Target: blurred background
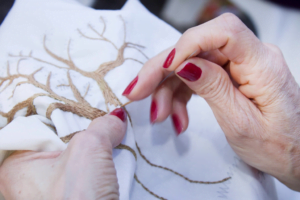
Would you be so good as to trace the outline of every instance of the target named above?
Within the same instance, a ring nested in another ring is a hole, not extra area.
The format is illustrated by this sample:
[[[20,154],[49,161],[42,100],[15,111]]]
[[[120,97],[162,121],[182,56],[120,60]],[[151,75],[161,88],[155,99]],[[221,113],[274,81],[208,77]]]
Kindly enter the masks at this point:
[[[272,43],[278,46],[282,51],[290,69],[294,75],[300,73],[300,0],[211,0],[140,0],[148,10],[175,28],[182,33],[189,28],[201,24],[226,12],[230,12],[236,15],[264,42]],[[126,0],[75,0],[87,6],[97,9],[106,9],[113,10],[122,8]],[[300,193],[292,191],[282,184],[276,181],[276,186],[278,193],[278,200],[300,200]],[[0,24],[2,23],[13,4],[15,0],[0,0]],[[300,78],[295,80],[300,84]]]
[[[258,35],[257,31],[253,23],[246,13],[243,12],[239,7],[227,0],[141,0],[145,7],[151,12],[174,27],[181,32],[183,32],[187,29],[194,26],[205,22],[225,12],[231,12],[239,16],[242,21],[257,35]],[[87,6],[92,7],[96,9],[106,9],[113,10],[122,8],[126,0],[76,0]],[[15,0],[1,0],[0,3],[0,25],[12,6]],[[300,9],[300,1],[294,0],[268,0],[279,5],[286,7],[295,8]],[[244,1],[246,0],[239,0]]]

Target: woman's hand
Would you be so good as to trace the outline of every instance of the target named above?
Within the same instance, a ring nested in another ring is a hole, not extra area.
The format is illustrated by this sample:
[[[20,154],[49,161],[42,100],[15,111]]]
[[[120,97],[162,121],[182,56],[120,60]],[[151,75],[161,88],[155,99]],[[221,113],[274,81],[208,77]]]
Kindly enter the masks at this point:
[[[127,116],[123,109],[119,108],[108,115],[95,119],[90,125],[87,130],[76,134],[72,139],[64,152],[40,152],[22,151],[16,152],[6,159],[0,168],[0,190],[6,199],[102,199],[110,200],[115,199],[119,199],[119,191],[116,172],[112,158],[112,148],[120,144],[126,132],[127,120]]]
[[[231,14],[225,14],[204,24],[187,30],[175,45],[148,61],[139,73],[137,78],[126,88],[123,94],[132,100],[140,100],[153,93],[153,101],[151,107],[151,122],[161,122],[171,115],[178,135],[188,127],[188,116],[186,108],[186,104],[194,92],[205,99],[211,108],[234,151],[248,164],[272,175],[292,189],[300,191],[300,90],[289,69],[279,49],[273,45],[261,43],[255,36],[237,17]],[[169,77],[160,85],[161,81],[165,79],[173,70],[176,74]]]

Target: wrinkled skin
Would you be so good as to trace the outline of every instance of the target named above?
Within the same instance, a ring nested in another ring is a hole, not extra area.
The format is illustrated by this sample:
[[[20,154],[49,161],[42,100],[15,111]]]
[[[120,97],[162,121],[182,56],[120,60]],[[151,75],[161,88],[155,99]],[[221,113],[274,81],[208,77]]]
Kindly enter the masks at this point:
[[[285,61],[279,49],[273,45],[261,43],[253,34],[238,18],[231,14],[225,14],[207,23],[189,29],[172,48],[166,50],[147,62],[138,75],[138,82],[127,97],[132,100],[140,100],[152,94],[152,98],[157,102],[157,116],[154,122],[160,122],[164,120],[171,114],[178,114],[183,131],[188,127],[188,116],[186,108],[186,104],[193,93],[203,97],[211,107],[232,148],[248,164],[275,177],[292,189],[300,191],[300,146],[299,142],[300,120],[300,90],[289,70]],[[108,115],[93,121],[87,130],[76,135],[71,141],[67,149],[63,152],[16,152],[4,161],[0,169],[0,190],[7,199],[118,199],[119,194],[115,168],[112,159],[112,148],[120,143],[125,133],[126,124],[114,116]],[[201,77],[195,81],[189,81],[177,75],[188,62],[193,63],[203,71]],[[175,46],[176,52],[173,62],[167,69],[162,68],[165,60],[169,53]],[[169,78],[161,85],[158,84],[173,70],[176,74]]]
[[[188,123],[188,117],[186,105],[192,94],[194,93],[204,98],[211,108],[229,143],[235,152],[248,164],[264,172],[271,174],[292,189],[300,191],[300,90],[289,69],[280,50],[274,45],[262,43],[237,17],[231,14],[225,14],[202,25],[187,30],[175,45],[149,60],[138,74],[138,82],[130,93],[126,96],[132,100],[140,100],[152,94],[152,98],[156,102],[157,116],[153,122],[160,122],[164,120],[170,115],[176,114],[182,127],[182,131],[186,130]],[[187,63],[192,63],[201,69],[202,75],[196,80],[190,81],[178,75]],[[175,57],[168,68],[163,68],[165,61],[169,54],[174,47],[176,50]],[[176,73],[161,84],[159,83],[172,71]]]
[[[78,133],[73,137],[65,151],[61,152],[42,152],[20,151],[14,153],[6,159],[0,169],[0,190],[6,199],[22,200],[27,199],[47,199],[51,200],[56,199],[105,199],[110,200],[119,199],[119,188],[117,180],[116,172],[112,158],[112,148],[118,145],[122,140],[125,134],[126,126],[126,122],[122,122],[117,116],[107,115],[106,116],[95,119],[90,125],[86,131]]]

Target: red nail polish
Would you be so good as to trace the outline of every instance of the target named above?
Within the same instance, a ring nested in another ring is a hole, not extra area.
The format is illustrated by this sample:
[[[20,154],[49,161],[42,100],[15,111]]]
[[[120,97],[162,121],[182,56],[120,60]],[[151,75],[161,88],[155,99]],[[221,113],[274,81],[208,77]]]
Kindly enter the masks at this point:
[[[183,128],[180,122],[178,115],[174,114],[173,113],[172,118],[173,124],[177,133],[177,136],[182,132]]]
[[[155,100],[153,100],[151,104],[150,115],[150,119],[151,123],[154,123],[157,118],[158,110],[157,109],[157,105]]]
[[[116,116],[124,122],[125,122],[127,118],[127,114],[123,108],[116,108],[115,110],[110,113],[110,115],[112,115]]]
[[[163,65],[163,68],[167,68],[171,65],[174,58],[176,52],[175,47],[169,54],[165,61]]]
[[[134,79],[133,80],[127,87],[122,94],[124,96],[131,94],[130,93],[133,89],[137,83],[138,79],[138,76]]]
[[[202,71],[199,67],[192,63],[187,63],[182,70],[177,73],[179,76],[187,80],[192,82],[197,80],[201,77]]]

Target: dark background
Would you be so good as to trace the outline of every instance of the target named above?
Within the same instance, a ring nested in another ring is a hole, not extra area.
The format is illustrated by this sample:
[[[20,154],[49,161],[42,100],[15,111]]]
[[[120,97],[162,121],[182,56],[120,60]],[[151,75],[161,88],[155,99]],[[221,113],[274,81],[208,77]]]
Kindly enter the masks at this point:
[[[97,9],[119,9],[123,6],[126,1],[127,0],[97,0],[93,7]],[[153,13],[158,16],[160,16],[160,13],[166,0],[141,0],[142,3]],[[13,4],[14,0],[0,0],[0,25],[4,19],[6,15],[9,11]],[[300,1],[298,0],[268,0],[283,6],[289,7],[296,8],[300,9]]]

